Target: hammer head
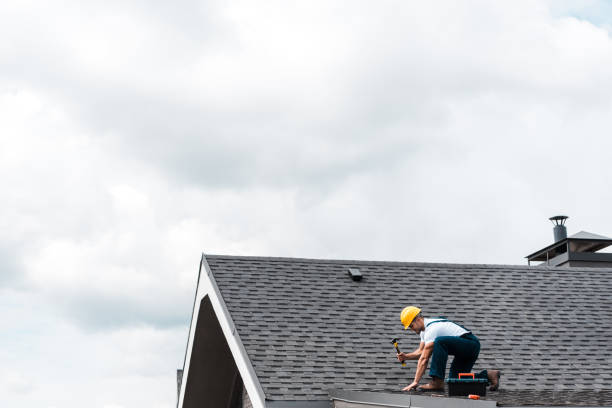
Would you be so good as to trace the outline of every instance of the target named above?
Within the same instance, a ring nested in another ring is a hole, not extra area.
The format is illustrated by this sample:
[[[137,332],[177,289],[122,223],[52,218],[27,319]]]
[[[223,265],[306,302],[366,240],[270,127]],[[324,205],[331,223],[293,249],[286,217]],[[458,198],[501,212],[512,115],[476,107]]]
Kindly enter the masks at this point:
[[[394,338],[391,342],[391,344],[394,344],[398,342],[399,340],[399,338]]]

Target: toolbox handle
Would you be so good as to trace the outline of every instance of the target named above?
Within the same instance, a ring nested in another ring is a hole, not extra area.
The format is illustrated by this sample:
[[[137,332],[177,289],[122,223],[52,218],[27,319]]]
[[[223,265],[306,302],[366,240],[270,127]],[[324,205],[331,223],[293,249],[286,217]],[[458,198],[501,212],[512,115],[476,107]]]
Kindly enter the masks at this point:
[[[473,373],[459,373],[458,376],[459,380],[460,379],[463,377],[472,377],[470,378],[475,379],[475,374]]]

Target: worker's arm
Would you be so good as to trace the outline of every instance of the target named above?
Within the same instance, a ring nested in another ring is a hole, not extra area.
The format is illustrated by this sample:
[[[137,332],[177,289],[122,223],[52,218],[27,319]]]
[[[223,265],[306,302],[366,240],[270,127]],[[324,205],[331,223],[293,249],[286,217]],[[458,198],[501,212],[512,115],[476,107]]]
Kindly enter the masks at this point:
[[[400,362],[402,362],[406,360],[415,360],[419,359],[423,351],[425,344],[421,342],[418,348],[414,351],[410,353],[399,353],[398,352],[397,357]]]
[[[403,391],[409,391],[417,387],[427,367],[428,362],[433,351],[434,342],[430,342],[424,346],[423,350],[419,358],[414,380],[411,384],[404,388]]]

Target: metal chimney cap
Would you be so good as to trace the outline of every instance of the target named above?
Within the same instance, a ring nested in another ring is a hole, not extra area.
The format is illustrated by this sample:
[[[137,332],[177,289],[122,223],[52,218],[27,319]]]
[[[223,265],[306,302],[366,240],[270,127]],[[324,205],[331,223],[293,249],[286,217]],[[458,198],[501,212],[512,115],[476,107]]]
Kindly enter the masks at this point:
[[[556,216],[550,217],[549,220],[555,225],[564,225],[566,220],[570,217],[563,215],[558,215]]]

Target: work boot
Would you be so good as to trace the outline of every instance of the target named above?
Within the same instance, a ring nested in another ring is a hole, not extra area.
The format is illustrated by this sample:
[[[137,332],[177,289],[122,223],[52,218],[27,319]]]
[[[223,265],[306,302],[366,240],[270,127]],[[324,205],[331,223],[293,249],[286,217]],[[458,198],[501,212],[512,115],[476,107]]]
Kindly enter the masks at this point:
[[[487,373],[490,386],[489,390],[492,391],[497,391],[499,387],[499,385],[501,373],[499,370],[491,370],[487,372]]]
[[[418,387],[418,390],[423,391],[443,391],[444,389],[444,383],[442,379],[433,376],[431,382],[428,383]]]

